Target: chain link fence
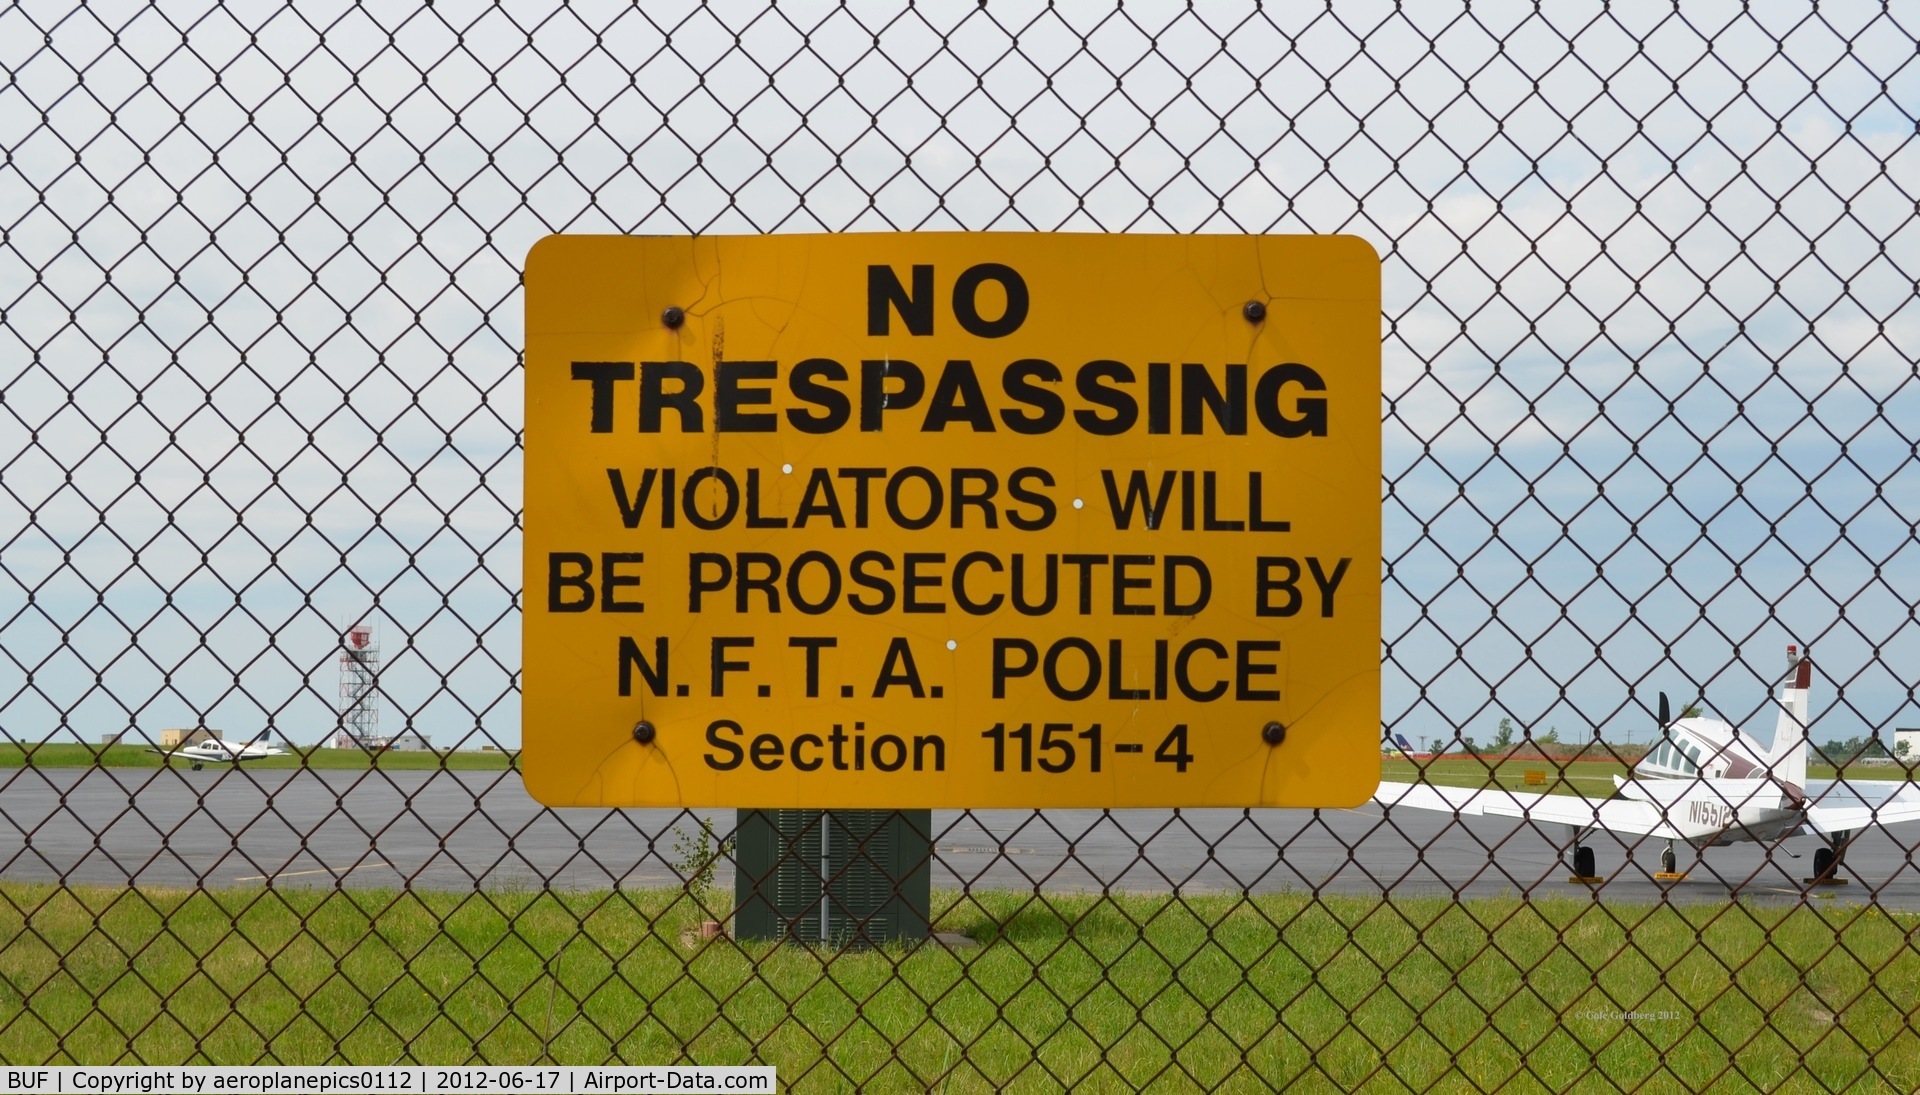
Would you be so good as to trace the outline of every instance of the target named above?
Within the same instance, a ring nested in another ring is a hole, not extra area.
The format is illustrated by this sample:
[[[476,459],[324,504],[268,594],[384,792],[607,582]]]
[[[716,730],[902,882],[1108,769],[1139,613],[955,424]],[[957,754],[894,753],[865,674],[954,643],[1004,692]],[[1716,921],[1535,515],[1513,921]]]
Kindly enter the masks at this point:
[[[0,22],[0,728],[0,1058],[10,1062],[769,1062],[794,1090],[1912,1090],[1920,1086],[1920,833],[1898,824],[1844,833],[1847,886],[1808,885],[1807,837],[1700,849],[1632,835],[1589,835],[1605,884],[1569,883],[1568,843],[1551,825],[1411,810],[935,812],[930,944],[848,948],[732,940],[733,817],[538,808],[513,770],[518,724],[522,259],[544,234],[932,230],[1358,233],[1384,256],[1384,739],[1423,759],[1382,759],[1398,781],[1606,797],[1625,766],[1665,747],[1655,693],[1766,735],[1783,644],[1814,650],[1810,785],[1835,777],[1864,803],[1905,802],[1920,650],[1920,344],[1916,20],[1895,4],[1274,4],[434,3],[423,5],[7,4]],[[244,766],[153,755],[213,734],[282,751]]]

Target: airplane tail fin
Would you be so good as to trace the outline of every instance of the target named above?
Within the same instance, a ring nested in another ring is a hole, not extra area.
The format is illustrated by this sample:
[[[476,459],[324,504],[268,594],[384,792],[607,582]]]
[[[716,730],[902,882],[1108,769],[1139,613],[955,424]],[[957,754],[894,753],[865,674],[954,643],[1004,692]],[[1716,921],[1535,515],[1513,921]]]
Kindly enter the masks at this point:
[[[1810,658],[1789,645],[1790,669],[1781,682],[1781,690],[1777,702],[1779,711],[1773,743],[1765,758],[1768,773],[1795,797],[1803,796],[1807,777],[1808,697],[1812,668]]]

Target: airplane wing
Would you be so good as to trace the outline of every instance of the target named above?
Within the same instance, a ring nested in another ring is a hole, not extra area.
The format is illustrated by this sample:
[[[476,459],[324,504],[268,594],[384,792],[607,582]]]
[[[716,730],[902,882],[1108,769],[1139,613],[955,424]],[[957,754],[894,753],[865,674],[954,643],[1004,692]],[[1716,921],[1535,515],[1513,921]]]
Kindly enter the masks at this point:
[[[170,750],[155,748],[147,751],[157,754],[163,758],[162,767],[168,767],[174,761],[179,761],[197,766],[208,763],[220,763],[221,758],[210,757],[192,752],[185,747]]]
[[[1382,781],[1374,799],[1382,805],[1446,812],[1461,816],[1497,816],[1626,834],[1671,839],[1683,839],[1682,834],[1666,822],[1659,807],[1645,801],[1626,799],[1593,800],[1569,795],[1552,795],[1494,789],[1468,789]]]
[[[1805,785],[1805,795],[1811,802],[1853,805],[1875,805],[1902,796],[1909,785],[1903,781],[1889,780],[1810,780]]]
[[[1899,799],[1874,806],[1853,806],[1837,807],[1812,805],[1807,808],[1807,825],[1821,835],[1832,835],[1870,828],[1920,820],[1920,801]]]
[[[1385,807],[1400,806],[1409,808],[1454,813],[1464,816],[1477,816],[1484,813],[1482,798],[1487,792],[1475,789],[1437,786],[1425,783],[1413,784],[1381,781],[1373,799]],[[1522,794],[1521,799],[1544,797],[1531,794]],[[1496,790],[1495,794],[1507,794]]]

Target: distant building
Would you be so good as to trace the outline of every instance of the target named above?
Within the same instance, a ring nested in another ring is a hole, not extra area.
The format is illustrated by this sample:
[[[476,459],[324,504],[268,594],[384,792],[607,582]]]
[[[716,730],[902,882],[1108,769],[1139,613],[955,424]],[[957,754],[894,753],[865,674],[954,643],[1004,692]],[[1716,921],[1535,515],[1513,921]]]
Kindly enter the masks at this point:
[[[121,744],[127,731],[120,731],[100,736],[100,744],[103,746],[112,746]]]
[[[209,728],[194,728],[190,729],[165,729],[161,731],[159,744],[162,748],[173,749],[210,740],[221,740],[221,731]]]
[[[1913,763],[1920,760],[1920,728],[1900,728],[1895,731],[1894,753],[1897,758],[1907,763]],[[1904,753],[1900,750],[1903,744],[1907,747]]]
[[[359,738],[343,728],[336,733],[330,744],[334,749],[362,749],[372,752],[387,750],[402,751],[431,751],[432,747],[427,737],[415,731],[408,730],[391,737],[377,736],[365,738]]]

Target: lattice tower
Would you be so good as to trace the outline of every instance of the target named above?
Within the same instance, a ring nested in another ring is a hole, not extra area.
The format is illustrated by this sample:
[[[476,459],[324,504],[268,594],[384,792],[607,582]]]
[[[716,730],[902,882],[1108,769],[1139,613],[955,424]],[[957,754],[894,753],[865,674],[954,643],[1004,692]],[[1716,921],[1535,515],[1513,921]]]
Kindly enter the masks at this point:
[[[377,685],[380,663],[379,644],[368,625],[356,624],[343,635],[339,688],[341,727],[359,747],[370,747],[378,736],[379,704]]]

